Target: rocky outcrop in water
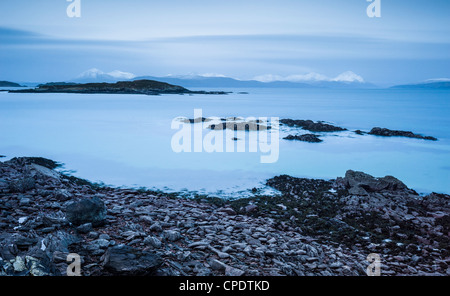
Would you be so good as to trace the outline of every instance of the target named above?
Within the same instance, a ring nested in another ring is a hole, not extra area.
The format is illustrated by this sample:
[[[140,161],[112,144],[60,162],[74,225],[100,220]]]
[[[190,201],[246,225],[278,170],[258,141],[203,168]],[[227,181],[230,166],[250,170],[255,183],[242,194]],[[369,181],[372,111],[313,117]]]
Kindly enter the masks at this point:
[[[410,131],[404,131],[392,130],[384,128],[375,127],[368,133],[371,135],[381,136],[386,137],[404,137],[420,139],[435,141],[437,141],[437,138],[429,136],[424,136],[416,134]]]
[[[318,143],[323,142],[317,135],[311,134],[305,134],[303,135],[289,135],[282,139],[289,140],[293,140],[306,142],[313,143]]]
[[[281,118],[280,123],[289,127],[297,127],[313,132],[333,132],[344,131],[347,129],[328,124],[321,121],[317,122],[315,122],[311,120],[298,120],[286,119],[282,119]]]

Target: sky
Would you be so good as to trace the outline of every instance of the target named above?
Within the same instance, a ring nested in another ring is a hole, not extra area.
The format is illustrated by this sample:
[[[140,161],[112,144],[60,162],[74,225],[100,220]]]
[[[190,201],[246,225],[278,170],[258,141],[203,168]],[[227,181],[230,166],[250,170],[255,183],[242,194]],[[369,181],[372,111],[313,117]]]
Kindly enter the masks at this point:
[[[120,71],[132,73],[137,76],[149,75],[156,76],[196,74],[222,75],[240,79],[251,79],[261,77],[335,77],[350,70],[368,82],[384,85],[418,82],[429,79],[450,78],[450,0],[381,0],[381,18],[369,18],[365,10],[371,3],[364,0],[229,0],[225,1],[205,0],[81,0],[81,17],[70,18],[66,11],[71,2],[64,0],[1,0],[0,8],[0,80],[23,82],[67,81],[94,67],[105,72]]]

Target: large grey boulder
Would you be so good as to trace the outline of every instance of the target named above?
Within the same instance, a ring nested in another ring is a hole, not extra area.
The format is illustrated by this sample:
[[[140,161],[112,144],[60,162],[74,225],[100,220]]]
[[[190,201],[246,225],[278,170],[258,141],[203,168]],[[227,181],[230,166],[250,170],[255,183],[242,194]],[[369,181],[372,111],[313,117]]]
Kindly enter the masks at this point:
[[[379,192],[385,190],[394,191],[407,189],[407,186],[402,182],[396,178],[391,176],[387,176],[382,178],[376,178],[372,176],[362,172],[354,171],[350,170],[347,171],[344,179],[343,180],[344,185],[348,188],[350,193],[356,195],[365,195],[369,192]]]
[[[106,207],[102,200],[98,197],[94,197],[90,199],[83,199],[79,201],[74,201],[69,203],[66,207],[66,217],[68,221],[77,226],[88,223],[91,223],[95,227],[103,225],[106,218]]]

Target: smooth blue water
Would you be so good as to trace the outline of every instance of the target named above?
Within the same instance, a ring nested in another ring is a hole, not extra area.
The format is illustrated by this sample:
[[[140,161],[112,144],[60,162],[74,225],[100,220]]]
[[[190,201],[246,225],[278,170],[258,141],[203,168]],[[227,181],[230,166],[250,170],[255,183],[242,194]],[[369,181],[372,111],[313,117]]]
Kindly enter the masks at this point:
[[[117,186],[140,186],[159,189],[194,190],[207,193],[221,191],[233,196],[233,192],[261,186],[265,179],[281,174],[287,174],[299,177],[332,178],[343,176],[348,169],[360,170],[375,176],[393,175],[420,192],[434,192],[450,193],[450,91],[377,89],[373,90],[285,89],[230,89],[236,93],[225,96],[203,95],[166,95],[160,96],[61,94],[11,94],[0,91],[0,155],[5,155],[9,158],[16,156],[43,156],[65,163],[65,168],[74,171],[76,176]],[[171,129],[171,121],[178,116],[193,118],[195,108],[201,108],[204,116],[237,116],[248,117],[273,116],[283,118],[322,120],[353,130],[359,129],[367,131],[376,126],[409,131],[439,138],[437,142],[405,138],[384,138],[367,135],[359,136],[351,132],[334,133],[323,136],[324,143],[314,144],[281,140],[278,162],[271,164],[260,164],[260,153],[174,153],[171,148],[171,140],[176,131]],[[250,94],[236,94],[244,90]]]

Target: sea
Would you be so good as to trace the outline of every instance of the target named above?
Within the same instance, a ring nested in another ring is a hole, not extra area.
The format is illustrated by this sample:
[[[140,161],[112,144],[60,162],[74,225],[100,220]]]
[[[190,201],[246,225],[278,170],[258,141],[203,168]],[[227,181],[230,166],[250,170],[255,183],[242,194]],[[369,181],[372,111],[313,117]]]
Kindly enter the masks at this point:
[[[280,175],[288,175],[304,178],[331,179],[344,176],[347,170],[358,170],[377,177],[392,175],[422,195],[434,192],[450,194],[450,90],[374,89],[259,88],[255,89],[222,88],[202,90],[217,90],[231,92],[226,95],[197,94],[148,96],[144,95],[86,94],[33,94],[0,92],[0,155],[4,156],[0,161],[22,156],[38,156],[52,159],[62,164],[60,171],[94,182],[116,187],[141,188],[191,195],[197,194],[225,198],[237,198],[250,195],[255,187],[260,194],[272,192],[265,184],[267,179]],[[206,118],[240,117],[242,121],[267,118],[271,131],[239,131],[231,138],[229,133],[207,129],[211,122],[181,123],[182,118],[193,119],[199,114]],[[276,119],[298,119],[320,121],[348,129],[345,132],[316,133],[324,142],[316,143],[283,140],[284,136],[311,133],[297,128],[277,127]],[[355,134],[355,130],[369,132],[374,126],[407,131],[438,138],[434,141],[400,137],[382,137],[365,134]],[[216,147],[215,151],[206,150],[201,141],[208,141]],[[193,136],[179,141],[181,130],[186,134],[190,131]],[[268,155],[268,146],[273,160],[264,162],[262,156]],[[193,149],[179,150],[180,143]],[[234,145],[234,152],[226,150],[226,145]],[[221,152],[219,137],[224,137]]]

